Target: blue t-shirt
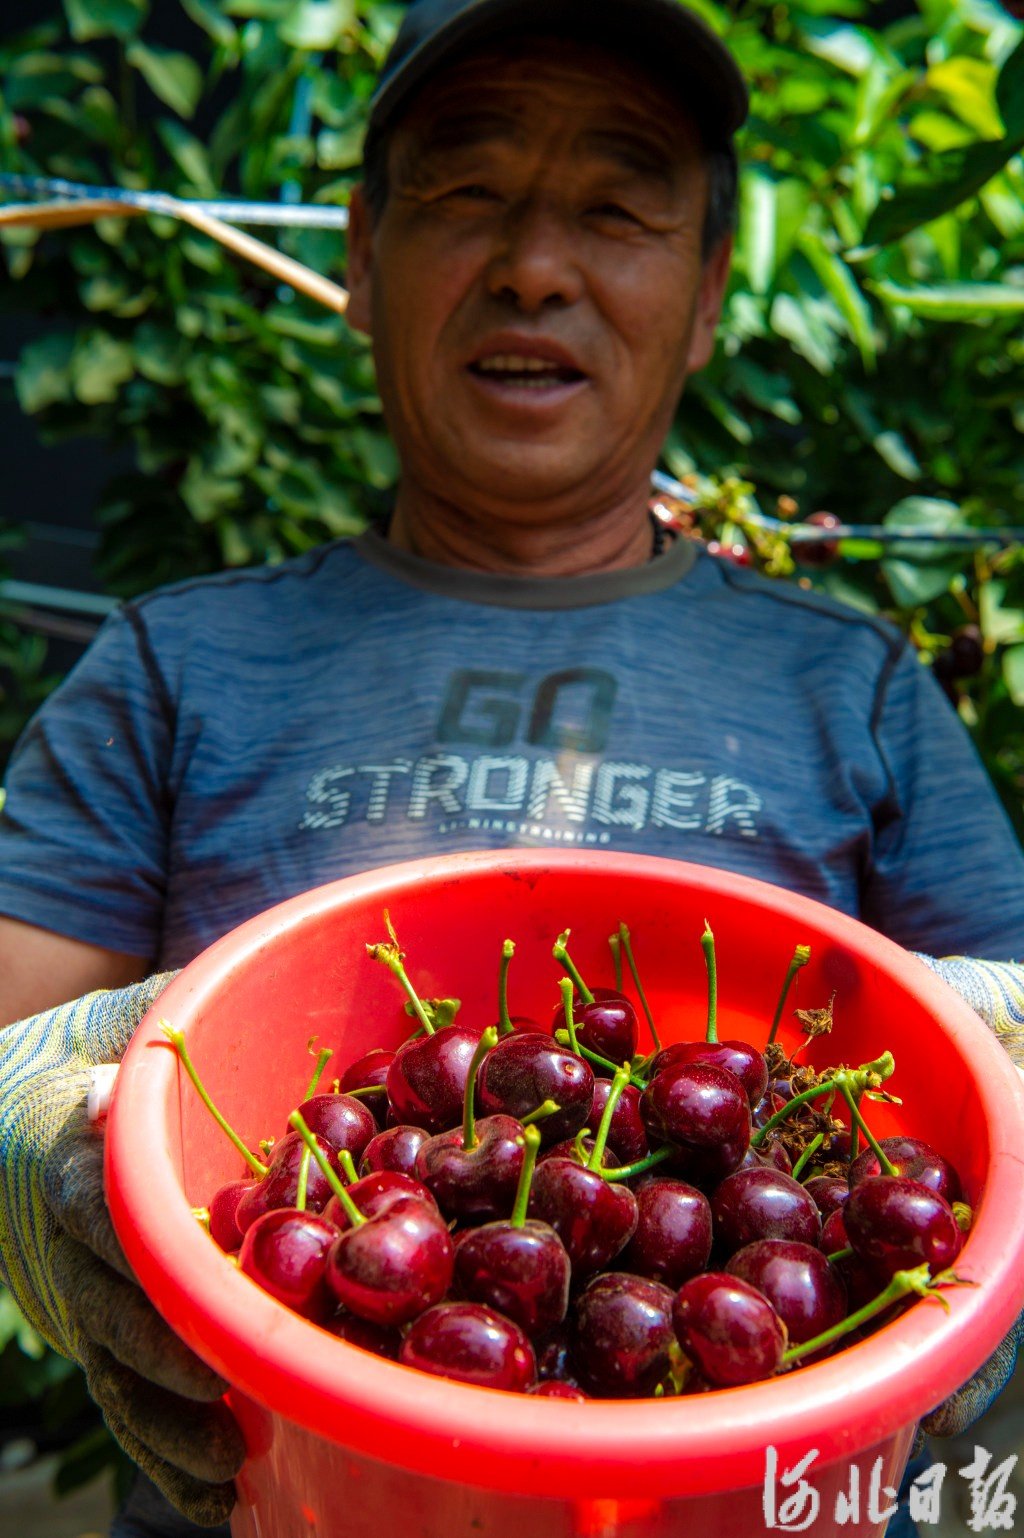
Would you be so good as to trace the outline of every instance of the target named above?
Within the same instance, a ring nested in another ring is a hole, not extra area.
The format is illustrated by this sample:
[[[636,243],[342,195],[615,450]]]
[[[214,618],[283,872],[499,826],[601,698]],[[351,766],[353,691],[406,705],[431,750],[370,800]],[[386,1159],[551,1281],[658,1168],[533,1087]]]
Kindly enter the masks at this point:
[[[1024,953],[1024,858],[963,728],[912,650],[889,626],[819,596],[718,562],[683,540],[648,565],[593,577],[541,580],[486,576],[425,563],[367,533],[283,564],[184,583],[123,606],[28,729],[10,765],[0,833],[0,913],[164,966],[181,964],[243,919],[324,881],[403,859],[473,848],[580,845],[670,856],[759,876],[856,914],[908,947],[1005,959]]]

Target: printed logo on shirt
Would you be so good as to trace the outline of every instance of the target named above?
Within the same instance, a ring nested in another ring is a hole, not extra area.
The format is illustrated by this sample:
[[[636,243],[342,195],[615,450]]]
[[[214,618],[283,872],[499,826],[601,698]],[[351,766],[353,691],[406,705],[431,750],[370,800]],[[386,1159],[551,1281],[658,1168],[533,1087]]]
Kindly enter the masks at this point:
[[[309,831],[336,829],[355,822],[381,824],[397,817],[431,825],[439,835],[480,829],[546,842],[608,844],[612,828],[642,832],[649,827],[756,839],[761,798],[751,786],[730,774],[598,757],[608,742],[618,685],[613,675],[595,668],[572,668],[548,675],[531,691],[525,674],[509,670],[457,670],[450,679],[435,731],[442,750],[375,763],[334,764],[317,771],[308,783],[301,827]],[[529,751],[464,753],[453,746],[485,748],[521,747]]]

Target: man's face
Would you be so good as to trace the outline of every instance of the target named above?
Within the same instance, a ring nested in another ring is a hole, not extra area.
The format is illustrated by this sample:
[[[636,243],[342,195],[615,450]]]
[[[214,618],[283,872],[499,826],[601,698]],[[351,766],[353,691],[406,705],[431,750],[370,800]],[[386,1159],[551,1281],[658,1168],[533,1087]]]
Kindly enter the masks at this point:
[[[515,50],[476,55],[445,70],[423,89],[391,135],[388,201],[374,228],[356,198],[350,237],[351,321],[372,335],[386,419],[398,446],[405,477],[445,500],[516,504],[523,522],[540,521],[552,505],[627,495],[653,466],[687,376],[708,361],[727,271],[728,241],[705,265],[700,254],[708,187],[697,132],[685,114],[641,69],[588,45],[539,41]]]

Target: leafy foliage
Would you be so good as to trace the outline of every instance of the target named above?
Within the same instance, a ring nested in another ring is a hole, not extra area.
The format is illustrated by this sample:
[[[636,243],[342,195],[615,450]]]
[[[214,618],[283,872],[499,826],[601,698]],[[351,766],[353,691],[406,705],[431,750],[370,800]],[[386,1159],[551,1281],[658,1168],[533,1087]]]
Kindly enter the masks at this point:
[[[990,544],[973,553],[934,538],[974,527],[1024,525],[1019,436],[1024,429],[1024,49],[1020,28],[994,0],[920,0],[887,26],[873,26],[870,0],[690,0],[732,47],[752,85],[753,116],[742,138],[741,224],[717,359],[691,386],[665,450],[665,465],[694,486],[703,533],[746,548],[767,573],[813,583],[854,604],[889,614],[909,632],[956,702],[1021,831],[1024,819],[1024,554]],[[18,361],[16,399],[50,442],[86,432],[132,448],[135,468],[108,485],[96,514],[103,534],[99,568],[110,592],[127,595],[194,572],[281,558],[356,528],[383,508],[396,473],[365,342],[329,316],[170,220],[156,216],[49,234],[5,231],[0,250],[8,275],[0,303],[47,318]],[[0,169],[200,197],[234,193],[257,199],[343,203],[358,173],[366,105],[401,7],[367,0],[179,0],[192,29],[184,51],[149,35],[149,0],[56,0],[50,22],[0,43]],[[794,519],[823,508],[849,522],[918,529],[932,541],[890,552],[866,540],[850,540],[827,568],[796,568],[788,541],[747,521],[758,510]],[[0,733],[10,736],[48,687],[41,643],[0,626],[0,665],[15,687],[0,703]],[[62,1371],[0,1315],[5,1398],[53,1393]],[[292,231],[277,237],[283,249],[331,277],[343,271],[344,238],[334,232]],[[64,1478],[88,1477],[110,1453],[101,1439],[77,1446]],[[963,630],[976,625],[983,643],[979,672],[957,674]]]

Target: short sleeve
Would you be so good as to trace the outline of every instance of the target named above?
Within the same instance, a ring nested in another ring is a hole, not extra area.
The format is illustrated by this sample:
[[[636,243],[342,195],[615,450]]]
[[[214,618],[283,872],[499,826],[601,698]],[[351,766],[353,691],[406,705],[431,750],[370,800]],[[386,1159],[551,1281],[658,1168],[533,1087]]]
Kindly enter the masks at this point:
[[[173,738],[173,711],[139,613],[128,606],[108,619],[90,649],[29,725],[18,744],[5,777],[6,796],[0,823],[0,913],[57,933],[150,960],[159,952],[165,892],[169,813],[165,776]]]
[[[901,944],[936,955],[963,954],[1006,961],[1024,956],[1024,853],[964,727],[931,676],[908,645],[896,652],[879,686],[874,725],[875,740],[885,766],[891,793],[877,812],[872,856],[863,891],[862,918]]]

